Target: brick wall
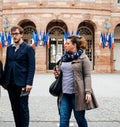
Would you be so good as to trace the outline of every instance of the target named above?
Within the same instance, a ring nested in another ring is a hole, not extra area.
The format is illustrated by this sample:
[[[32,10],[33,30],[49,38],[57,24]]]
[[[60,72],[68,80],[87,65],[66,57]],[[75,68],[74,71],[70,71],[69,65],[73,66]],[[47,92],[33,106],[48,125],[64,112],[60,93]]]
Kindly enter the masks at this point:
[[[113,50],[107,49],[100,49],[99,46],[99,40],[100,32],[104,30],[105,17],[107,16],[109,17],[109,21],[111,25],[110,31],[112,31],[113,32],[117,24],[120,23],[120,6],[116,5],[116,0],[101,0],[96,0],[92,2],[91,2],[80,0],[33,0],[35,1],[29,0],[14,0],[14,2],[10,0],[4,0],[3,5],[3,10],[1,10],[2,8],[2,4],[0,4],[0,26],[2,26],[3,18],[6,14],[8,16],[10,23],[11,26],[17,24],[21,21],[25,19],[28,19],[34,22],[38,31],[47,29],[46,28],[48,23],[54,19],[58,18],[59,19],[65,22],[65,23],[68,27],[69,32],[70,31],[74,30],[75,31],[77,30],[78,26],[81,22],[86,20],[90,22],[93,26],[95,31],[94,40],[94,52],[95,56],[94,61],[94,71],[97,72],[112,72],[113,68]],[[37,47],[35,51],[36,53],[36,71],[39,72],[45,72],[48,70],[47,51],[46,47],[40,46],[38,47]],[[0,53],[2,54],[2,58],[4,59],[5,49],[4,51]],[[2,3],[2,0],[0,0],[0,3]],[[0,30],[2,30],[2,27],[0,27]]]

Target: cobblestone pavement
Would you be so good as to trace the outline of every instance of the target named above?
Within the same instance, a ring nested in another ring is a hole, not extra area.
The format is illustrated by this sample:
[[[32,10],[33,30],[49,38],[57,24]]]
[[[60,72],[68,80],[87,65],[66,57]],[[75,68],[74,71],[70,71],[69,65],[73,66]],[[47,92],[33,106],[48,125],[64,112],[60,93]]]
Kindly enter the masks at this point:
[[[120,127],[120,74],[92,74],[92,83],[94,91],[98,101],[99,107],[99,108],[92,110],[86,112],[86,117],[88,121],[89,125],[89,127]],[[54,79],[54,78],[53,74],[46,73],[44,74],[36,74],[35,76],[33,88],[30,95],[29,106],[30,104],[30,127],[57,127],[58,125],[59,117],[57,109],[56,100],[57,98],[50,95],[48,91],[49,90],[49,86]],[[0,108],[0,127],[14,127],[14,125],[12,113],[7,93],[8,92],[3,89],[1,89]],[[71,123],[71,127],[77,127],[77,126],[74,118],[72,114]]]

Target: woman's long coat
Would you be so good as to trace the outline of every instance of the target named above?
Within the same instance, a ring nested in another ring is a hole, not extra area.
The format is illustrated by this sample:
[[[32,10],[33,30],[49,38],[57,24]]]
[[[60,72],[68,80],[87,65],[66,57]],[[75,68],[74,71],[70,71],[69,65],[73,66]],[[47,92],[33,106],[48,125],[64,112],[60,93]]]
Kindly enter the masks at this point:
[[[91,82],[92,84],[91,77],[91,65],[89,60],[86,54],[83,53],[78,59],[72,61],[72,65],[74,78],[74,85],[75,95],[75,99],[76,111],[84,110],[88,110],[93,109],[98,107],[98,106],[94,93],[92,89]],[[85,96],[87,93],[91,94],[92,98],[92,100],[88,105],[85,101]],[[59,103],[62,97],[62,93],[60,97],[59,96],[59,101],[58,101]]]

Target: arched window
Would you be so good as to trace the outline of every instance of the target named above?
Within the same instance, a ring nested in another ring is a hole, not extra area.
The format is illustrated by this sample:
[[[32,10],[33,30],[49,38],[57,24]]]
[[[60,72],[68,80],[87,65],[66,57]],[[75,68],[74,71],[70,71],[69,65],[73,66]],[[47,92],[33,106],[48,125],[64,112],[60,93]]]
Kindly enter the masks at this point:
[[[86,51],[87,56],[89,57],[90,61],[93,61],[93,34],[91,30],[87,27],[83,26],[84,27],[80,27],[78,31],[79,31],[80,35],[85,37],[88,43],[88,49]]]
[[[23,37],[24,42],[25,41],[29,44],[30,44],[32,43],[32,39],[31,41],[32,37],[32,32],[35,32],[36,31],[36,27],[34,23],[35,22],[33,22],[28,19],[25,19],[23,20],[18,24],[23,28],[24,32]]]

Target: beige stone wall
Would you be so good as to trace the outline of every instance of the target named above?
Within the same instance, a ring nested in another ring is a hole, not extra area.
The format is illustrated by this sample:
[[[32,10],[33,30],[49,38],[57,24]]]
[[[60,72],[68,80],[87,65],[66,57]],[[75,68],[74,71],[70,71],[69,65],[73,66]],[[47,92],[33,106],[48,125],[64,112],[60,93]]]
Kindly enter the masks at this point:
[[[33,0],[35,1],[29,0],[14,0],[14,2],[10,0],[3,0],[3,9],[1,11],[1,6],[2,4],[0,4],[0,26],[2,26],[3,16],[7,15],[9,19],[10,26],[17,24],[21,21],[25,19],[28,19],[35,23],[36,27],[38,31],[43,30],[43,32],[46,28],[48,23],[54,19],[58,18],[59,19],[63,21],[68,26],[68,30],[71,31],[76,31],[80,23],[86,20],[90,22],[93,26],[95,30],[94,43],[94,47],[95,59],[94,57],[95,65],[95,72],[111,72],[113,69],[113,51],[109,49],[100,49],[99,46],[99,40],[100,32],[104,30],[103,26],[104,26],[106,16],[108,16],[111,27],[109,31],[114,32],[116,25],[120,23],[120,5],[117,5],[116,0],[96,0],[92,2],[85,1],[81,0]],[[40,46],[36,48],[36,64],[37,72],[46,72],[47,70],[47,62],[46,53],[47,51],[45,47]],[[6,53],[3,53],[3,57],[4,55]]]
[[[47,68],[46,67],[47,62],[46,55],[46,47],[39,46],[39,48],[38,46],[35,50],[36,56],[36,71],[39,72],[46,72]]]

